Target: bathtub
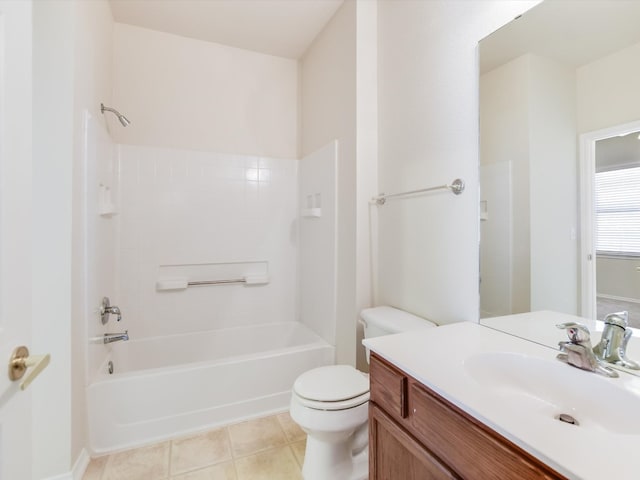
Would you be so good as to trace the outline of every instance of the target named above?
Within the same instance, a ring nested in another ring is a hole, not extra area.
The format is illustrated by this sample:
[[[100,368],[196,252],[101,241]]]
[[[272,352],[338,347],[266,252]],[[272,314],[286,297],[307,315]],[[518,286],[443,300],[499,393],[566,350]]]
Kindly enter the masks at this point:
[[[298,375],[309,369],[334,363],[335,349],[298,321],[278,323],[152,338],[111,344],[111,351],[93,382],[87,387],[87,402],[90,446],[93,454],[103,454],[154,442],[288,409],[292,384]],[[108,374],[108,361],[114,362],[114,374]]]

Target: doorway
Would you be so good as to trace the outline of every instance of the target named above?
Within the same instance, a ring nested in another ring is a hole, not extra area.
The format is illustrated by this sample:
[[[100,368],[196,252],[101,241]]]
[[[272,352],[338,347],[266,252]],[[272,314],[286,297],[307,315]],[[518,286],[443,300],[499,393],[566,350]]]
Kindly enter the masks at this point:
[[[586,134],[581,136],[581,210],[582,232],[581,250],[582,288],[582,315],[589,318],[603,319],[606,314],[621,311],[629,311],[629,325],[640,329],[640,122],[634,122]]]

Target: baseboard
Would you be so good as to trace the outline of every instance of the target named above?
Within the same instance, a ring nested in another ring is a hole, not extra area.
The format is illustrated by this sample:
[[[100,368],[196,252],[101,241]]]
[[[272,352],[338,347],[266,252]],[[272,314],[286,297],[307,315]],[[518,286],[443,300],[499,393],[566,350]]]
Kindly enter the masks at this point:
[[[45,480],[81,480],[85,472],[90,461],[90,457],[87,451],[83,448],[75,462],[73,466],[71,471],[69,472],[44,479]]]
[[[622,301],[631,303],[640,304],[640,299],[635,298],[623,297],[616,296],[605,294],[599,294],[595,295],[599,298],[608,299],[606,300]]]
[[[75,462],[71,472],[73,480],[81,480],[88,466],[91,459],[86,449],[83,448],[77,458]]]

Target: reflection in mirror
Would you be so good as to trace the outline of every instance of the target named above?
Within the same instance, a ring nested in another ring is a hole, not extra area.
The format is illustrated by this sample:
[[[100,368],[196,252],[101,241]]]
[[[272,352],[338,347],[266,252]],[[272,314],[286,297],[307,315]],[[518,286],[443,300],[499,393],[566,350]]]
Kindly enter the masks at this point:
[[[625,311],[629,312],[629,324],[634,327],[640,327],[640,304],[637,299],[640,295],[640,131],[635,131],[625,135],[616,136],[597,141],[595,147],[594,199],[596,220],[595,225],[597,312],[597,318],[602,319],[610,312]]]
[[[594,207],[596,177],[603,171],[640,166],[640,148],[627,150],[623,160],[604,159],[603,152],[622,148],[617,141],[640,142],[637,133],[618,138],[624,127],[610,139],[599,138],[592,157],[578,143],[585,135],[598,131],[616,132],[616,127],[640,122],[640,1],[561,1],[547,0],[480,42],[480,128],[481,318],[538,310],[550,310],[599,319],[611,311],[630,310],[630,324],[640,327],[640,247],[626,246],[617,250],[601,246],[604,233],[620,232],[618,239],[640,238],[640,204],[630,200],[620,209],[637,210],[614,228]],[[599,309],[604,313],[596,313],[596,283]],[[634,190],[620,185],[617,192]],[[629,179],[632,168],[621,176]],[[580,231],[586,225],[595,225],[587,231]]]

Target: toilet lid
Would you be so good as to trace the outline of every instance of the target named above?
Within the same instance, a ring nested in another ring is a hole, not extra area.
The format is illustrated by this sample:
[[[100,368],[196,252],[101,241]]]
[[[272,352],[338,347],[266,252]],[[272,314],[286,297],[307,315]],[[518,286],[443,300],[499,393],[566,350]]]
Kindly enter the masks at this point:
[[[337,402],[352,399],[363,395],[369,392],[369,385],[368,376],[352,367],[347,365],[333,365],[313,369],[304,373],[298,377],[294,384],[293,389],[296,394],[300,397],[308,400],[324,402]]]

